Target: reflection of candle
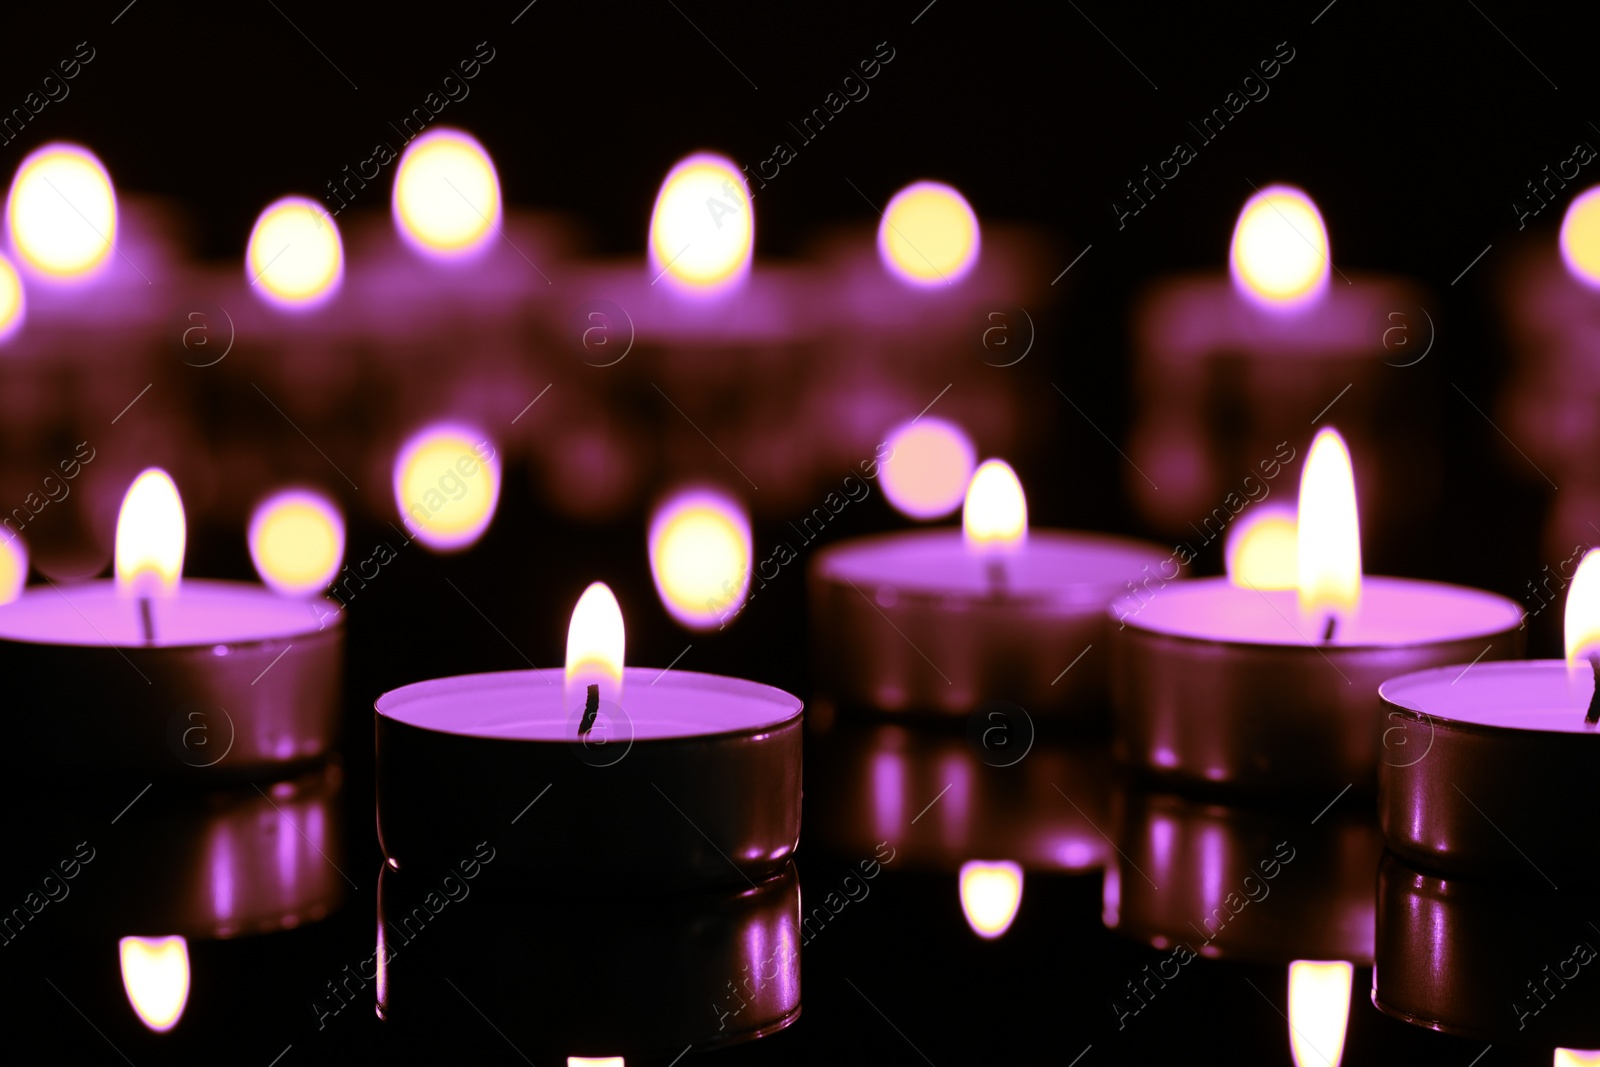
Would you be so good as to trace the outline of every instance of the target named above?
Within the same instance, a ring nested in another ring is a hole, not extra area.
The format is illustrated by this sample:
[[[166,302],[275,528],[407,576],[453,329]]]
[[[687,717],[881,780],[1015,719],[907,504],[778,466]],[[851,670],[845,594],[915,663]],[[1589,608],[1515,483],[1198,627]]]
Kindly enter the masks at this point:
[[[453,861],[463,842],[503,838],[511,818],[525,811],[526,823],[502,850],[513,867],[534,868],[551,888],[613,887],[625,876],[648,872],[654,884],[733,884],[773,872],[785,862],[799,840],[801,701],[785,693],[756,683],[702,674],[623,667],[622,615],[608,587],[596,582],[579,600],[568,635],[567,668],[437,678],[389,692],[377,700],[378,814],[380,838],[391,864],[403,869]]]
[[[959,896],[964,915],[969,925],[978,936],[990,940],[999,938],[1012,926],[1020,906],[1024,881],[1023,868],[1011,861],[974,861],[963,864],[958,874]]]
[[[1567,659],[1448,667],[1392,678],[1378,690],[1388,719],[1387,753],[1380,769],[1379,813],[1391,849],[1411,862],[1442,871],[1563,884],[1569,880],[1600,881],[1600,858],[1593,849],[1574,845],[1590,833],[1594,784],[1600,768],[1600,707],[1594,681],[1600,657],[1600,554],[1591,549],[1580,564],[1568,590],[1566,617]]]
[[[1381,681],[1409,669],[1472,659],[1502,659],[1520,650],[1520,611],[1513,602],[1486,592],[1438,583],[1362,576],[1355,502],[1347,452],[1335,430],[1322,430],[1302,471],[1295,590],[1247,587],[1219,577],[1137,592],[1112,606],[1124,626],[1112,635],[1118,757],[1150,772],[1175,779],[1287,790],[1338,790],[1353,783],[1371,784],[1376,776],[1380,737],[1373,695]]]
[[[143,1024],[151,1030],[160,1033],[168,1032],[176,1025],[185,1008],[190,990],[190,966],[186,940],[181,936],[147,937],[123,937],[118,944],[124,988],[131,1005]]]
[[[813,626],[825,688],[844,701],[890,711],[969,712],[989,698],[1017,701],[1030,711],[1060,712],[1071,707],[1091,714],[1104,693],[1105,661],[1090,648],[1105,643],[1108,624],[1103,607],[1130,582],[1142,580],[1167,554],[1145,543],[1096,535],[1028,529],[1025,497],[1013,471],[1001,461],[982,464],[969,486],[961,530],[928,530],[849,540],[817,553],[810,570]]]
[[[1288,968],[1288,1021],[1291,1052],[1296,1067],[1340,1067],[1348,1025],[1353,979],[1353,965],[1345,961],[1295,960]]]
[[[117,580],[31,589],[0,609],[0,670],[34,693],[39,713],[20,719],[15,728],[38,734],[24,748],[46,762],[118,766],[183,773],[186,766],[245,772],[321,756],[331,748],[336,730],[343,630],[336,625],[323,630],[306,603],[283,598],[256,584],[213,581],[180,581],[185,534],[177,492],[163,471],[145,471],[129,491],[117,530]],[[78,724],[67,746],[51,733],[67,717]]]

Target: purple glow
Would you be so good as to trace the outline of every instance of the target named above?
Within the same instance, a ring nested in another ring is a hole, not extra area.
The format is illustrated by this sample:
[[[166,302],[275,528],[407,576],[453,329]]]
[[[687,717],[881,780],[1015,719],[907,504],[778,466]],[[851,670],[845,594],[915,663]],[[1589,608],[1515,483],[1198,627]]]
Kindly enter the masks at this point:
[[[192,579],[186,580],[176,595],[152,601],[157,647],[200,646],[293,637],[318,632],[318,611],[337,617],[332,604],[287,600],[256,584]],[[99,647],[143,645],[143,638],[136,600],[121,594],[113,581],[97,581],[66,587],[41,587],[27,591],[11,604],[0,606],[0,640]]]
[[[1478,664],[1465,674],[1462,665],[1419,671],[1383,682],[1379,694],[1396,705],[1426,714],[1431,720],[1464,722],[1490,727],[1577,734],[1593,734],[1595,729],[1584,724],[1584,715],[1594,691],[1593,673],[1582,661],[1578,671],[1569,671],[1566,660],[1536,660]]]
[[[904,812],[905,769],[903,756],[899,752],[881,751],[874,754],[871,771],[875,822],[878,833],[891,840],[896,839],[901,835]]]

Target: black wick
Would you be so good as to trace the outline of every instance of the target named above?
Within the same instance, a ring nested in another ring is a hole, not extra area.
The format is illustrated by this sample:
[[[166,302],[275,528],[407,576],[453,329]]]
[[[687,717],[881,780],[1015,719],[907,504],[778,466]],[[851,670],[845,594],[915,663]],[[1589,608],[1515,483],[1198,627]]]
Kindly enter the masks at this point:
[[[1335,636],[1337,628],[1337,616],[1330,615],[1326,621],[1323,637],[1323,644],[1331,643]]]
[[[1600,723],[1600,655],[1590,656],[1590,661],[1595,679],[1595,690],[1590,702],[1585,719],[1586,723],[1590,725]]]
[[[585,707],[579,730],[580,736],[587,734],[593,726],[599,711],[599,684],[590,684],[587,686]]]

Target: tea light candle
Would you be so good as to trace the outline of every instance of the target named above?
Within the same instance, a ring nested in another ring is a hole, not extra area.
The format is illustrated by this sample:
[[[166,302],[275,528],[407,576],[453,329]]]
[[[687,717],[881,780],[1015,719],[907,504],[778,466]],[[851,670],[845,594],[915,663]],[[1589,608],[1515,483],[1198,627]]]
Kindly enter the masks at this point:
[[[1030,712],[1092,720],[1105,695],[1105,659],[1091,650],[1107,642],[1106,604],[1170,557],[1154,545],[1111,536],[1028,529],[1026,499],[1013,470],[1001,460],[981,463],[968,486],[961,530],[938,529],[851,539],[818,552],[809,571],[812,624],[823,687],[842,702],[889,712],[967,713],[991,698],[1014,701]]]
[[[1385,682],[1379,691],[1392,740],[1405,739],[1404,747],[1393,745],[1379,772],[1379,812],[1390,849],[1412,864],[1439,871],[1562,885],[1570,881],[1600,883],[1600,857],[1580,843],[1588,836],[1593,783],[1600,772],[1600,710],[1591,669],[1600,642],[1600,555],[1591,549],[1580,564],[1569,589],[1565,618],[1567,659],[1449,667],[1405,675]]]
[[[336,742],[344,635],[335,615],[252,583],[181,580],[186,534],[181,500],[168,474],[152,467],[137,478],[124,498],[117,528],[116,580],[31,589],[0,609],[0,667],[33,711],[13,724],[16,749],[42,765],[125,769],[143,774],[225,773],[250,774],[324,756]]]
[[[577,602],[569,627],[566,668],[479,674],[424,681],[386,693],[376,703],[378,832],[389,864],[400,871],[452,863],[463,846],[493,836],[509,867],[534,871],[545,889],[615,888],[632,876],[648,876],[653,887],[740,884],[778,871],[799,843],[802,701],[784,692],[752,682],[696,673],[623,667],[625,636],[620,608],[607,585],[594,582]]]
[[[1487,592],[1434,582],[1362,576],[1354,484],[1348,451],[1337,431],[1325,427],[1316,437],[1302,474],[1297,532],[1297,589],[1266,589],[1220,577],[1145,588],[1111,606],[1119,626],[1112,639],[1116,753],[1123,761],[1164,779],[1242,787],[1321,792],[1375,784],[1381,735],[1375,696],[1379,683],[1404,671],[1463,661],[1507,658],[1520,653],[1520,610],[1514,602]]]

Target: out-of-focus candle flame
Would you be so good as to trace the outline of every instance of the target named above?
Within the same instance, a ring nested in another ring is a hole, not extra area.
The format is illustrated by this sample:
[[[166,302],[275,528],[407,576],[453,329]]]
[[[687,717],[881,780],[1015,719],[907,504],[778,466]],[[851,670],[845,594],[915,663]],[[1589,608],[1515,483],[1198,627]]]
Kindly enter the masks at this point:
[[[26,315],[26,299],[22,280],[9,258],[0,252],[0,342],[7,340],[20,329]]]
[[[68,143],[49,143],[24,158],[13,180],[7,206],[7,222],[13,247],[26,266],[45,277],[60,281],[80,280],[94,275],[107,261],[117,236],[117,206],[111,179],[99,159],[85,147]]]
[[[319,305],[332,296],[342,279],[344,256],[339,231],[331,215],[312,199],[290,195],[272,203],[259,215],[249,239],[245,267],[249,285],[275,305],[289,309],[308,309]]]
[[[1027,504],[1020,482],[1011,467],[1004,460],[990,459],[979,465],[967,488],[963,510],[963,530],[966,544],[980,550],[1009,549],[1021,544],[1027,537]]]
[[[1570,273],[1581,282],[1593,288],[1600,288],[1600,186],[1593,186],[1573,199],[1564,216],[1559,238],[1562,255]]]
[[[413,435],[397,454],[393,477],[397,507],[408,531],[430,549],[447,552],[464,549],[477,541],[494,517],[500,492],[501,472],[494,448],[485,435],[469,427],[455,424],[434,424]]]
[[[251,556],[257,571],[267,585],[285,596],[308,596],[326,587],[340,568],[345,547],[345,527],[337,506],[323,495],[308,490],[292,489],[275,494],[257,506],[250,522],[248,539]]]
[[[1553,1067],[1600,1067],[1600,1050],[1578,1050],[1557,1047],[1554,1051]]]
[[[1259,507],[1235,524],[1230,532],[1225,551],[1227,573],[1232,584],[1260,589],[1289,590],[1298,589],[1297,534],[1297,518],[1294,508],[1278,505],[1265,505]]]
[[[123,498],[116,527],[114,565],[118,587],[126,593],[142,597],[171,595],[179,587],[186,546],[186,521],[181,499],[172,478],[161,468],[148,468],[136,477]]]
[[[568,703],[583,699],[588,684],[598,684],[601,699],[620,703],[625,652],[625,629],[620,607],[611,589],[604,582],[593,582],[586,588],[573,609],[568,630],[565,667],[565,690]]]
[[[751,199],[739,169],[725,157],[711,153],[695,153],[676,164],[663,182],[653,208],[649,241],[650,269],[658,280],[663,278],[681,292],[708,294],[721,292],[736,286],[748,273],[753,253],[754,219]]]
[[[1298,960],[1289,965],[1288,1014],[1291,1052],[1296,1067],[1338,1067],[1344,1048],[1352,990],[1353,964],[1343,961],[1320,961]]]
[[[620,1056],[606,1057],[585,1057],[571,1056],[567,1058],[567,1067],[625,1067],[625,1058]]]
[[[0,605],[9,603],[19,596],[24,586],[28,574],[29,560],[26,544],[17,533],[0,540]]]
[[[691,630],[718,629],[740,610],[749,592],[752,542],[749,520],[739,503],[718,491],[698,489],[679,493],[660,507],[652,518],[648,538],[649,557],[656,590],[668,612],[680,623]]]
[[[500,222],[502,211],[498,175],[486,150],[476,139],[460,130],[438,127],[413,141],[406,149],[398,165],[391,208],[400,233],[413,247],[434,257],[449,259],[462,258],[484,249]]]
[[[122,937],[119,942],[120,961],[123,984],[130,1003],[144,1025],[155,1032],[166,1032],[174,1027],[184,1011],[191,984],[190,964],[185,937],[175,935],[163,937]]]
[[[881,462],[881,483],[888,501],[897,510],[913,519],[928,520],[947,516],[961,506],[976,465],[976,452],[970,439],[958,425],[936,417],[925,416],[893,429],[885,440],[890,452]]]
[[[974,211],[959,191],[944,183],[919,180],[896,193],[885,209],[878,231],[878,245],[881,259],[893,275],[915,286],[951,285],[966,275],[977,261],[981,245],[980,228]]]
[[[1010,861],[974,861],[964,862],[959,871],[959,892],[962,909],[969,926],[983,939],[997,939],[1011,927],[1019,908],[1025,874],[1019,865]]]
[[[1564,612],[1564,629],[1566,657],[1570,668],[1575,668],[1585,659],[1600,652],[1600,550],[1590,549],[1584,556],[1574,574],[1568,589]]]
[[[1304,191],[1292,186],[1273,184],[1259,191],[1247,201],[1236,223],[1230,251],[1230,269],[1237,288],[1262,306],[1287,309],[1302,306],[1316,300],[1327,287],[1330,261],[1326,228],[1314,202]]]
[[[1358,515],[1351,459],[1344,441],[1335,429],[1325,427],[1316,434],[1302,472],[1298,510],[1297,537],[1297,564],[1298,600],[1303,617],[1316,620],[1332,617],[1341,620],[1353,615],[1360,601],[1362,572]]]

